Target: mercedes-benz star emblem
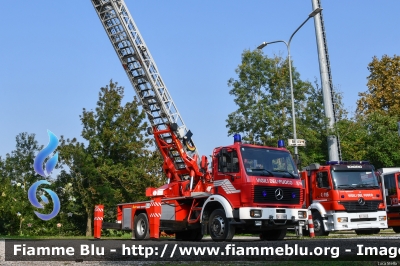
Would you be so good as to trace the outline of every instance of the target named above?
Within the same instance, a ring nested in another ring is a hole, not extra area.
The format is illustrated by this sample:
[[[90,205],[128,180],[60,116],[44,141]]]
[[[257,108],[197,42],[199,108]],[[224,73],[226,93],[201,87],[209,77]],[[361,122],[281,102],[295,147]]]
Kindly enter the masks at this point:
[[[275,196],[277,200],[281,200],[283,197],[283,190],[279,188],[275,190]]]
[[[365,201],[361,196],[358,200],[358,204],[362,206],[365,205]]]

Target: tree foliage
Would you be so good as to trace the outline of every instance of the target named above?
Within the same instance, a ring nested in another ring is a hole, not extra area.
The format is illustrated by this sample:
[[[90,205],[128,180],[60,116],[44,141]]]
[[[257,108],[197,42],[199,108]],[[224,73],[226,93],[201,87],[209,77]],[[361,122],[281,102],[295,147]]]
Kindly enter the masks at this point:
[[[367,86],[368,88],[367,92],[359,93],[360,98],[357,103],[357,111],[358,113],[367,115],[374,112],[380,112],[387,115],[394,116],[399,116],[400,112],[400,56],[389,57],[388,55],[384,55],[380,60],[374,55],[372,62],[369,63],[368,68],[371,74],[367,77],[368,81]]]
[[[232,88],[229,93],[234,96],[238,109],[229,115],[227,120],[228,136],[237,133],[242,133],[244,142],[263,145],[276,146],[277,140],[293,138],[293,123],[291,103],[291,96],[288,60],[278,56],[271,58],[264,56],[262,52],[245,50],[242,55],[242,61],[236,70],[237,79],[231,78],[228,82],[228,86]],[[310,82],[301,80],[298,72],[292,67],[293,86],[297,138],[307,140],[307,149],[299,148],[299,152],[304,164],[326,160],[326,139],[327,133],[326,120],[323,114],[322,93],[318,86],[314,87]]]
[[[386,115],[379,112],[375,112],[368,115],[360,115],[352,120],[341,121],[340,129],[342,136],[342,142],[343,160],[369,160],[376,168],[389,167],[398,167],[400,164],[400,142],[397,127],[397,117]]]
[[[113,208],[118,203],[145,199],[145,187],[159,185],[162,180],[161,168],[162,162],[158,151],[152,150],[152,139],[146,138],[144,132],[147,127],[147,123],[143,121],[145,113],[138,110],[137,102],[128,102],[122,107],[121,103],[123,98],[124,89],[111,81],[109,85],[101,88],[95,112],[84,109],[80,118],[83,125],[82,136],[88,144],[78,142],[75,138],[71,140],[61,137],[60,156],[69,169],[69,176],[64,172],[65,178],[73,183],[87,214],[87,235],[91,235],[91,228],[94,204],[103,204],[109,209]]]
[[[69,199],[71,196],[67,183],[63,184],[50,176],[46,180],[52,184],[46,187],[56,192],[59,197],[62,211],[54,218],[48,221],[43,221],[35,215],[34,210],[43,213],[50,213],[53,208],[52,201],[45,205],[42,200],[43,209],[38,209],[32,206],[27,196],[28,190],[34,182],[45,179],[44,178],[35,172],[33,166],[34,159],[37,154],[42,148],[35,139],[35,135],[24,132],[17,135],[16,140],[16,149],[7,155],[3,161],[0,157],[0,211],[1,215],[0,224],[0,234],[11,235],[56,235],[62,232],[71,235],[77,235],[82,233],[82,229],[78,227],[81,223],[82,213],[72,207]],[[62,228],[56,227],[57,223],[62,223]],[[73,216],[68,216],[67,213],[73,213]],[[38,195],[43,190],[38,189]],[[39,202],[41,199],[37,195]]]

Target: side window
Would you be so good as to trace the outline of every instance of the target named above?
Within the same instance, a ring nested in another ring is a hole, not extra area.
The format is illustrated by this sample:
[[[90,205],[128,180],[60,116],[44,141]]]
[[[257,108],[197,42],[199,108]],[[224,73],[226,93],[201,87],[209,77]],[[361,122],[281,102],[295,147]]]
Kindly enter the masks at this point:
[[[218,163],[218,171],[221,172],[235,173],[239,172],[239,161],[236,150],[232,151],[228,151],[222,158],[222,160],[227,164],[223,172],[223,166]]]
[[[390,175],[385,175],[384,178],[385,183],[385,187],[388,191],[388,196],[396,195],[396,187],[395,178],[394,174],[388,174]]]
[[[329,188],[328,172],[321,172],[317,173],[317,187],[322,188]]]
[[[399,190],[400,188],[400,173],[398,176],[397,174],[397,180]]]

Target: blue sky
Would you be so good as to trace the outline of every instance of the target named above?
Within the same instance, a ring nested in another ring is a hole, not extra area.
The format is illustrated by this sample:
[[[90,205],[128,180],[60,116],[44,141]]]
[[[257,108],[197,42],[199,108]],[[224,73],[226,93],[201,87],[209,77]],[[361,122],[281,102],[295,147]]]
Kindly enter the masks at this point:
[[[48,0],[35,1],[16,0],[2,2],[2,11],[0,58],[0,156],[4,158],[5,154],[15,149],[15,136],[22,132],[35,133],[39,144],[48,144],[47,128],[57,136],[63,135],[68,138],[80,137],[82,127],[79,117],[84,107],[89,110],[95,108],[100,87],[107,85],[112,78],[125,88],[125,102],[133,99],[134,91],[89,0],[52,1]],[[129,9],[156,63],[165,83],[187,126],[194,134],[193,138],[201,154],[209,155],[215,147],[231,144],[234,138],[227,136],[226,120],[228,115],[236,109],[233,99],[229,94],[228,79],[236,77],[235,70],[240,63],[243,49],[254,49],[263,41],[288,40],[293,32],[307,17],[312,10],[312,0],[220,0],[186,1],[126,0]],[[343,93],[345,106],[350,110],[354,111],[359,92],[366,91],[367,66],[374,55],[380,57],[385,54],[392,56],[398,52],[400,34],[397,28],[400,23],[400,2],[395,0],[380,1],[376,0],[331,1],[321,0],[334,85]],[[294,65],[301,74],[301,78],[313,82],[315,77],[320,78],[313,18],[296,33],[291,45],[291,53]],[[286,47],[280,43],[264,47],[264,53],[286,55]]]

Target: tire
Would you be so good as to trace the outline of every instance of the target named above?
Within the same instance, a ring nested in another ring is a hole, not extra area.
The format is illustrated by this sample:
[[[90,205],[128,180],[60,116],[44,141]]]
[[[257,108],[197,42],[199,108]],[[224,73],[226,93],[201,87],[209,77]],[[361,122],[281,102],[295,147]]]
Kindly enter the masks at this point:
[[[176,240],[191,241],[199,241],[203,238],[203,234],[201,228],[197,229],[185,231],[175,233],[175,238]]]
[[[395,233],[400,233],[400,226],[395,226],[392,228]]]
[[[260,235],[260,239],[263,240],[273,241],[285,239],[284,238],[286,235],[287,231],[286,227],[285,229],[279,229],[271,231],[262,232]]]
[[[360,235],[366,235],[379,234],[380,230],[381,229],[359,229],[354,231],[357,233],[355,234]]]
[[[149,222],[146,214],[145,213],[141,213],[134,217],[134,227],[135,239],[139,239],[140,240],[149,238]]]
[[[208,225],[209,227],[209,231],[211,238],[215,241],[231,241],[235,233],[235,227],[228,222],[230,221],[226,218],[225,211],[221,209],[217,209],[212,212],[210,216]]]
[[[316,211],[312,213],[313,222],[314,226],[314,232],[315,236],[328,236],[329,234],[329,232],[325,231],[325,230],[322,217],[320,213],[317,211]]]

